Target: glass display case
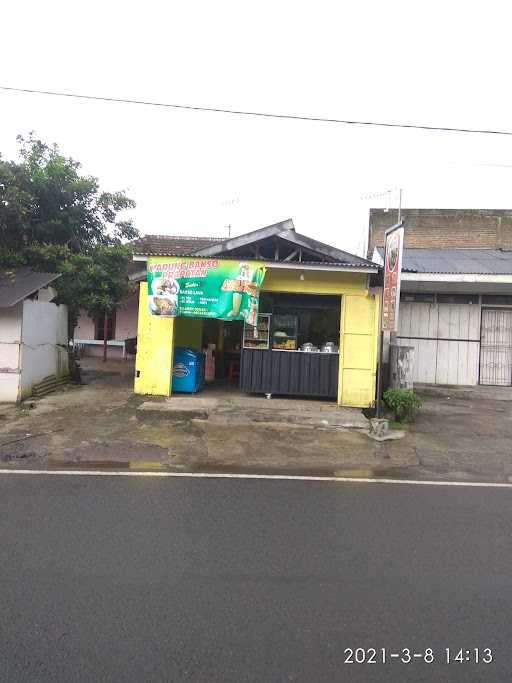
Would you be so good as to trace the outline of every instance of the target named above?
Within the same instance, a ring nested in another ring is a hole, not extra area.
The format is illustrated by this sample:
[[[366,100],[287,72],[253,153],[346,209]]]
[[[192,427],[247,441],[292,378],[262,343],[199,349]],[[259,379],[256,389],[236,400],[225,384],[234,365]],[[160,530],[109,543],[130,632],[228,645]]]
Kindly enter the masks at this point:
[[[249,325],[244,322],[243,341],[243,349],[251,349],[268,350],[270,345],[270,314],[258,314],[257,326]]]
[[[286,350],[297,350],[298,322],[298,315],[280,314],[275,314],[273,317],[272,346],[273,349]]]

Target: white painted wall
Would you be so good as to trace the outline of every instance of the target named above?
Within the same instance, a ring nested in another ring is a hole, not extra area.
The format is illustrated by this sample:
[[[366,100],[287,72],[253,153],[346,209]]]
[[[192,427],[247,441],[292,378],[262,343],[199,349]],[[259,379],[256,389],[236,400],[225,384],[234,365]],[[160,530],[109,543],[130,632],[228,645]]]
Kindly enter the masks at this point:
[[[19,369],[20,359],[20,347],[22,316],[22,305],[21,303],[16,306],[5,308],[0,308],[0,402],[16,402],[18,399],[20,380],[20,373]]]
[[[67,307],[41,301],[25,300],[23,306],[21,357],[21,370],[20,399],[29,396],[34,384],[49,376],[62,376],[68,373],[67,336]]]
[[[50,302],[57,297],[57,290],[51,286],[47,286],[47,287],[40,289],[37,297],[38,301],[43,302]]]
[[[471,385],[478,384],[479,370],[481,305],[475,304],[440,304],[413,302],[401,302],[400,309],[399,329],[397,335],[398,344],[415,347],[415,357],[414,381],[421,383]]]

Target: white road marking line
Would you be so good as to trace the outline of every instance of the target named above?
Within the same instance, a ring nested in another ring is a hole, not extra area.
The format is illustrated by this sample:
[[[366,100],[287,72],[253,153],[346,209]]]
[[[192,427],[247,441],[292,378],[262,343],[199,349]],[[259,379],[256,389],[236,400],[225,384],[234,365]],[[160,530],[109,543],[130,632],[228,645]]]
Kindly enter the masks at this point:
[[[406,485],[439,486],[478,487],[501,488],[512,488],[512,483],[473,482],[422,480],[413,480],[385,478],[343,477],[267,474],[221,473],[209,472],[175,472],[123,470],[119,471],[89,470],[42,470],[20,469],[0,469],[0,475],[36,475],[59,476],[97,476],[154,477],[231,479],[247,479],[305,481],[317,481],[351,483],[393,484]]]

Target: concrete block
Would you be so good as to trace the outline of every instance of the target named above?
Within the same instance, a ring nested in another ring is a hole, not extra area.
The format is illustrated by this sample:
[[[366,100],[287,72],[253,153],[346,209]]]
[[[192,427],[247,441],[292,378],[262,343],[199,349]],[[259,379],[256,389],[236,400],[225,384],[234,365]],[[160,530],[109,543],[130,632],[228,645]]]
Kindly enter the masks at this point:
[[[371,418],[369,421],[369,434],[381,437],[389,431],[389,422],[387,419],[379,418]]]

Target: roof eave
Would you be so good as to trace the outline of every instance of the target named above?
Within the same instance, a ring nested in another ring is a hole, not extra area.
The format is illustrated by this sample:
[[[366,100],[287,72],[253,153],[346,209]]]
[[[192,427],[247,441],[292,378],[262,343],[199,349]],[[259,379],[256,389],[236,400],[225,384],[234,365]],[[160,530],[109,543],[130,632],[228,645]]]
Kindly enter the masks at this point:
[[[264,261],[256,259],[248,259],[247,262],[255,261],[263,264],[269,269],[303,270],[314,271],[344,272],[363,273],[377,273],[381,269],[379,265],[374,263],[368,262],[368,264],[349,264],[345,265],[341,264],[317,263],[319,264],[292,262],[286,262]],[[141,270],[131,275],[129,279],[133,281],[140,281],[146,277],[146,271]]]
[[[512,274],[490,274],[468,273],[418,273],[402,272],[402,280],[406,281],[429,282],[450,282],[473,283],[512,283]]]
[[[304,270],[339,272],[370,273],[377,273],[380,269],[377,264],[363,264],[359,265],[349,264],[348,265],[323,263],[313,264],[309,264],[297,262],[262,262],[270,269]]]

